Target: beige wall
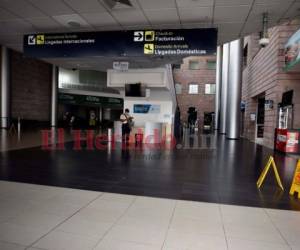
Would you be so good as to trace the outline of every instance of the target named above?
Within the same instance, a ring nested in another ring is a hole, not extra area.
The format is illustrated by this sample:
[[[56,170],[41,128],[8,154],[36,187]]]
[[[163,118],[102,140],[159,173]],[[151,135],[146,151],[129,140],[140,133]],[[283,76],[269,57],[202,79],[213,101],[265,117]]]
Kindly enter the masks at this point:
[[[245,44],[248,43],[248,63],[243,72],[242,100],[246,101],[244,136],[251,140],[255,140],[255,131],[256,123],[251,121],[250,120],[250,113],[256,113],[257,105],[257,96],[264,94],[266,99],[274,101],[274,108],[270,110],[265,110],[265,128],[263,141],[263,145],[273,148],[274,142],[274,133],[277,123],[277,104],[281,101],[282,93],[290,89],[294,89],[294,96],[293,101],[295,105],[295,117],[294,128],[300,128],[300,104],[299,100],[300,96],[300,73],[287,73],[283,72],[284,60],[284,45],[293,33],[300,28],[300,20],[294,20],[292,22],[269,29],[270,39],[270,44],[265,48],[259,48],[258,43],[258,38],[257,34],[245,38]]]
[[[177,95],[177,100],[181,113],[181,120],[186,123],[188,115],[187,112],[189,107],[196,107],[198,112],[199,126],[201,129],[203,126],[203,122],[204,112],[214,112],[215,106],[215,95],[205,95],[205,84],[215,84],[216,70],[214,69],[209,69],[207,65],[207,60],[213,61],[217,58],[213,57],[195,57],[188,57],[184,59],[181,65],[180,69],[173,70],[173,74],[175,83],[181,83],[182,87],[182,93]],[[197,83],[199,86],[199,94],[189,94],[188,92],[190,83]],[[199,61],[199,69],[195,70],[189,69],[189,61]]]
[[[21,120],[25,120],[48,123],[50,119],[51,88],[51,65],[35,59],[25,58],[23,54],[12,50],[10,50],[10,91],[11,98],[10,109],[11,116],[14,120],[21,116]]]

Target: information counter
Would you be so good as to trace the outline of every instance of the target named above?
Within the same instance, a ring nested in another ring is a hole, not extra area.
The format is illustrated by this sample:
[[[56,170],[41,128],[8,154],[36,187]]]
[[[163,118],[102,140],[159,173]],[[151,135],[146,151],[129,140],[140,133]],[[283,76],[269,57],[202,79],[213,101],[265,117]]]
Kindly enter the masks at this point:
[[[161,143],[162,137],[162,133],[163,123],[155,122],[147,122],[145,123],[144,138],[144,142],[147,143]]]

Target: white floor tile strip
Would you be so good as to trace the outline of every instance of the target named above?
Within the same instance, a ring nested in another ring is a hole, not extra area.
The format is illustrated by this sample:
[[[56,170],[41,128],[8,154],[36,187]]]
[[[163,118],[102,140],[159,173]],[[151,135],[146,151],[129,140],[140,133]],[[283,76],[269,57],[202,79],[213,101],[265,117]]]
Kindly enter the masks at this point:
[[[217,204],[133,196],[35,185],[0,181],[0,250],[159,250],[284,250],[289,249],[300,250],[300,212],[226,205]]]

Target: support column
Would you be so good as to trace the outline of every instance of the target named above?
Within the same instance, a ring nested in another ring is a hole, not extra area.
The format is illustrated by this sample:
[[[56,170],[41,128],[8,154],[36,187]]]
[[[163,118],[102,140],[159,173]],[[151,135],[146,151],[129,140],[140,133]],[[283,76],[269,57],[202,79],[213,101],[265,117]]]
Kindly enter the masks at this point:
[[[99,110],[99,122],[102,122],[103,120],[103,107],[100,107]]]
[[[222,77],[221,94],[220,113],[220,120],[219,127],[220,127],[219,131],[221,134],[225,134],[226,132],[226,122],[227,114],[226,116],[227,110],[227,99],[228,83],[229,63],[229,52],[230,50],[229,43],[227,43],[223,45],[223,49],[222,68]]]
[[[228,96],[227,101],[227,115],[226,136],[229,139],[238,139],[240,136],[240,106],[241,102],[242,70],[242,39],[237,39],[237,40],[230,42],[230,49],[229,72]]]
[[[57,125],[57,118],[58,100],[58,67],[54,65],[52,67],[52,78],[51,95],[51,125],[52,127],[56,127]]]
[[[5,129],[9,128],[10,118],[10,79],[9,58],[9,49],[3,46],[1,48],[1,128],[5,128]]]
[[[214,126],[217,131],[219,128],[220,108],[220,104],[222,80],[222,62],[223,46],[218,46],[217,48],[217,52],[216,71],[216,83],[215,102],[215,124]]]

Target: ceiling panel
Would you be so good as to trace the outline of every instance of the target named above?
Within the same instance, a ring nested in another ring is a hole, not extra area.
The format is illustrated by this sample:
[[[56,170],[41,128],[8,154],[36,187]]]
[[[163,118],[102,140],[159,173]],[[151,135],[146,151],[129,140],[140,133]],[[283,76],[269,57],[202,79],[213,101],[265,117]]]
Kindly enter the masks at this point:
[[[256,0],[255,3],[256,4],[270,4],[268,5],[274,4],[278,4],[287,5],[295,1],[293,0]],[[297,1],[299,0],[295,0]]]
[[[288,10],[288,6],[284,6],[280,4],[273,4],[269,5],[261,4],[255,4],[252,9],[251,14],[250,12],[250,17],[255,19],[260,18],[262,21],[262,14],[266,12],[267,12],[270,19],[274,19],[277,20]]]
[[[153,29],[179,29],[183,27],[178,23],[179,24],[154,24],[152,25]]]
[[[239,5],[237,6],[242,5],[252,5],[253,1],[254,0],[215,0],[216,7],[217,6],[234,6]]]
[[[123,27],[118,24],[111,26],[99,26],[95,27],[95,30],[102,31],[113,31],[120,30],[124,30]]]
[[[239,6],[225,6],[221,7],[216,6],[215,8],[214,19],[214,23],[231,22],[244,22],[246,19],[250,10],[251,5],[243,5]]]
[[[244,23],[217,23],[213,25],[219,29],[217,30],[219,30],[223,33],[236,33],[238,34],[241,30],[243,26]]]
[[[61,0],[27,0],[29,1],[36,7],[40,9],[43,13],[45,13],[50,16],[57,15],[69,14],[73,14],[75,12],[70,8]]]
[[[176,5],[174,0],[150,0],[152,1],[146,0],[138,0],[140,4],[144,10],[151,10],[155,9],[157,10],[171,8],[176,8]]]
[[[84,13],[80,14],[88,23],[96,27],[99,26],[112,26],[117,25],[117,23],[113,17],[107,12],[102,12],[100,13]]]
[[[104,5],[100,4],[98,0],[64,0],[64,2],[66,2],[68,4],[79,13],[83,13],[100,12],[104,12],[107,10],[102,6]]]
[[[112,9],[111,6],[106,3],[107,0],[97,0],[104,6],[105,6],[106,9],[109,10],[113,9],[114,11],[117,10],[134,9],[138,9],[140,8],[138,3],[137,0],[129,0],[131,4],[131,6],[118,2],[120,1],[115,1],[116,3],[113,7]],[[111,1],[113,0],[109,0]]]
[[[234,40],[238,38],[239,34],[237,33],[231,33],[225,32],[227,33],[219,33],[218,36],[218,44],[223,44]]]
[[[49,17],[45,17],[47,18],[35,18],[27,19],[27,21],[31,23],[38,31],[46,31],[48,32],[53,31],[57,32],[58,31],[62,31],[63,27],[62,25],[61,25],[53,19]]]
[[[141,30],[145,29],[146,30],[148,29],[152,29],[153,26],[149,25],[126,25],[128,26],[124,26],[122,27],[126,30]]]
[[[199,7],[208,6],[212,7],[214,3],[214,1],[210,0],[176,0],[177,4],[179,8],[190,8]]]
[[[88,28],[92,28],[90,24],[87,23],[80,15],[76,14],[71,14],[73,15],[67,15],[53,16],[53,17],[56,21],[62,25],[67,28],[70,28],[75,29],[68,24],[70,22],[75,22],[81,25],[77,28],[81,29]],[[76,30],[76,27],[75,28]]]
[[[274,26],[278,24],[282,16],[286,13],[286,9],[281,5],[280,4],[264,5],[260,4],[258,5],[254,5],[254,6],[250,14],[246,24],[245,26],[245,30],[242,32],[244,33],[250,34],[248,33],[254,30],[257,30],[257,22],[260,23],[260,27],[258,31],[261,31],[262,22],[263,14],[264,12],[268,12],[268,26],[270,27]]]
[[[125,9],[121,10],[116,10],[112,11],[113,16],[117,19],[117,21],[123,25],[131,25],[144,24],[148,24],[148,22],[146,18],[141,10],[131,9]]]
[[[163,9],[159,10],[147,10],[146,9],[145,14],[148,18],[148,19],[151,23],[152,24],[163,23],[161,24],[175,23],[179,23],[179,17],[176,9]]]
[[[180,18],[182,22],[209,22],[212,20],[213,8],[211,7],[197,7],[190,9],[180,8],[179,11]]]
[[[288,17],[292,18],[299,17],[300,15],[300,1],[297,1],[290,5],[290,8],[286,11],[282,17],[283,18],[288,18]]]
[[[22,34],[38,32],[60,32],[104,30],[147,29],[200,28],[217,27],[219,30],[219,42],[232,40],[237,38],[241,30],[241,27],[245,27],[241,34],[248,34],[252,32],[259,32],[261,29],[262,13],[266,11],[270,13],[270,26],[276,24],[283,16],[285,20],[300,15],[300,0],[255,0],[251,13],[249,15],[253,0],[146,0],[132,0],[134,7],[130,8],[123,5],[118,5],[118,9],[109,10],[108,6],[104,6],[101,0],[6,0],[0,0],[0,42],[11,46],[20,47],[20,38]],[[70,21],[75,21],[82,25],[78,28],[71,28],[67,23]],[[213,17],[213,5],[214,1],[216,5]],[[246,25],[243,24],[246,20],[249,13]],[[177,4],[178,5],[178,13],[176,9]],[[181,23],[179,23],[179,12]]]
[[[10,12],[2,8],[0,8],[0,21],[10,20],[13,19],[17,19],[18,17]]]
[[[202,23],[182,23],[182,28],[187,29],[203,28],[210,28],[212,27],[211,22],[206,23],[204,22]]]
[[[0,43],[7,44],[22,44],[23,42],[23,35],[21,34],[17,35],[12,35],[0,36]]]
[[[21,17],[26,18],[30,18],[45,17],[45,14],[35,7],[30,3],[23,0],[17,0],[9,1],[1,0],[0,3],[0,7],[2,7]]]
[[[255,21],[247,22],[245,25],[243,30],[242,31],[241,35],[245,36],[251,34],[255,32],[260,32],[262,29],[262,22],[258,20]]]
[[[11,34],[20,34],[31,33],[36,32],[36,31],[32,25],[22,19],[17,19],[13,20],[0,22],[0,36],[5,36]]]

